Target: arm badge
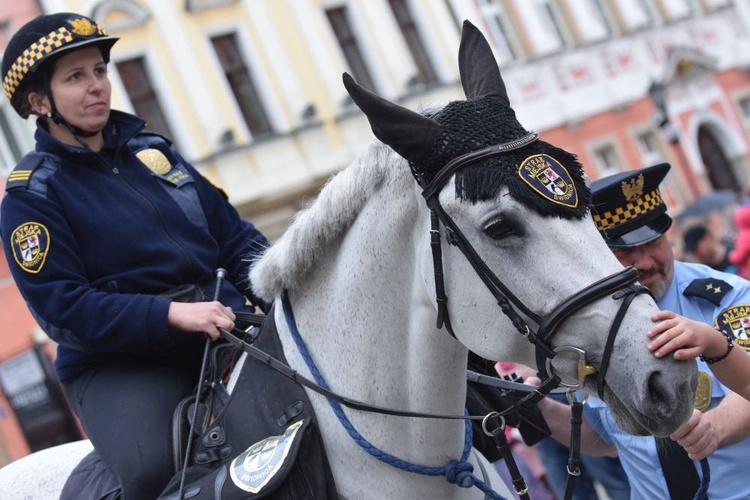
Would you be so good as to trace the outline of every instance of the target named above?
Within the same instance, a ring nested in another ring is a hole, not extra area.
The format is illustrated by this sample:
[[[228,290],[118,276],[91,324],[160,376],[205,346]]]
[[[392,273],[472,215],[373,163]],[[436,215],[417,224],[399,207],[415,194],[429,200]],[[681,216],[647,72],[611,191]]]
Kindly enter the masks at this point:
[[[49,233],[46,227],[40,223],[32,222],[27,222],[14,230],[11,236],[11,245],[15,261],[23,270],[32,274],[36,274],[40,272],[46,260],[49,251],[50,241]]]
[[[683,291],[683,295],[699,297],[709,301],[715,305],[719,306],[724,296],[734,288],[723,280],[712,278],[694,279],[687,288]]]
[[[728,335],[737,344],[746,351],[750,351],[750,304],[741,304],[730,307],[721,312],[715,319],[715,326]]]

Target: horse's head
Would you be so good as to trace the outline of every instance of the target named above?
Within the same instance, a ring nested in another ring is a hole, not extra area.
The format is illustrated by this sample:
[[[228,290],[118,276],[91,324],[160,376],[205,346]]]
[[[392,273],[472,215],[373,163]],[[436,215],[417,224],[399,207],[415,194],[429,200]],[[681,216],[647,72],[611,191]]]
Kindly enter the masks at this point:
[[[589,374],[581,385],[584,392],[601,394],[624,430],[637,434],[667,435],[688,419],[692,409],[691,399],[697,378],[696,363],[676,362],[670,357],[657,360],[646,348],[650,317],[658,309],[652,298],[630,284],[635,278],[635,270],[624,270],[597,232],[588,210],[591,194],[583,169],[574,155],[538,139],[515,119],[498,66],[485,39],[472,24],[465,22],[459,57],[461,79],[467,100],[451,102],[436,113],[421,115],[389,102],[358,86],[347,74],[343,79],[349,93],[368,118],[376,136],[409,161],[433,215],[441,222],[444,256],[435,260],[425,259],[436,290],[435,303],[442,320],[462,344],[487,359],[515,361],[537,366],[571,384]],[[530,348],[525,336],[509,334],[508,329],[526,333],[537,349]],[[432,266],[443,266],[443,272],[432,273]],[[447,307],[440,292],[445,284]]]

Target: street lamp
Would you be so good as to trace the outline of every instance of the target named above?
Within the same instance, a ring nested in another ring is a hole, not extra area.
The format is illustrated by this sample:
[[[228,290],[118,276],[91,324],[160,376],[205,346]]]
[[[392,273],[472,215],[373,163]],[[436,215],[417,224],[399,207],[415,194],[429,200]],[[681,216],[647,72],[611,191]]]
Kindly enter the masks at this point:
[[[659,127],[664,134],[669,143],[673,146],[678,158],[679,163],[679,167],[682,171],[694,198],[700,195],[700,190],[697,185],[695,177],[692,171],[687,157],[680,143],[680,134],[676,127],[671,124],[667,110],[667,87],[662,81],[652,81],[648,90],[648,94],[654,105],[655,109],[653,120]]]
[[[653,81],[648,90],[648,94],[655,106],[654,121],[660,128],[668,140],[672,144],[678,144],[680,140],[679,133],[671,123],[668,116],[666,104],[667,90],[666,85],[662,82]]]

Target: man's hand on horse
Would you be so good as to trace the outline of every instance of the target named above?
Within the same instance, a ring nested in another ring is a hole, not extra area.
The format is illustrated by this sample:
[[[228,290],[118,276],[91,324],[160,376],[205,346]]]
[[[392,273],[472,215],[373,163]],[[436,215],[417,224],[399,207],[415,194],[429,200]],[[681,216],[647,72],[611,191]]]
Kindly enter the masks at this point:
[[[215,301],[211,302],[200,302],[190,303],[172,302],[169,307],[168,318],[169,325],[182,331],[192,333],[203,333],[209,335],[212,340],[217,340],[220,336],[219,327],[230,331],[234,326],[234,321],[236,317],[231,308],[223,305],[220,302]]]

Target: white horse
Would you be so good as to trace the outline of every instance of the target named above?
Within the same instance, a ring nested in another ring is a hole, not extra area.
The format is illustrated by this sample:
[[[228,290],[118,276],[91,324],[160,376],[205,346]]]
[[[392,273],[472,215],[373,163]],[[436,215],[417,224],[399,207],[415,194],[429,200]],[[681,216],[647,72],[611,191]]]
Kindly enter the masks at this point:
[[[440,227],[442,257],[434,261],[431,235],[437,234],[423,196],[423,187],[433,181],[435,199],[483,264],[516,298],[511,307],[532,332],[568,298],[624,270],[599,236],[585,206],[555,206],[556,195],[523,187],[519,165],[494,152],[476,166],[509,173],[493,195],[471,193],[471,179],[453,171],[430,172],[428,158],[435,158],[434,150],[462,134],[473,145],[475,132],[480,139],[469,153],[492,145],[494,103],[478,117],[485,126],[475,130],[452,130],[451,113],[460,113],[489,96],[508,100],[488,44],[475,28],[465,25],[460,57],[462,81],[469,100],[450,104],[430,119],[386,102],[347,80],[346,85],[355,102],[365,111],[377,136],[392,147],[377,141],[327,184],[313,204],[298,215],[283,237],[252,265],[250,276],[255,294],[275,304],[275,320],[288,364],[307,378],[315,378],[294,340],[291,328],[297,328],[321,377],[335,393],[374,405],[419,413],[463,415],[468,348],[485,358],[537,365],[535,348],[498,306],[498,299],[463,252],[454,230]],[[697,375],[696,364],[655,358],[646,348],[650,317],[658,308],[648,295],[636,295],[615,333],[612,349],[604,354],[609,332],[622,301],[610,298],[617,286],[578,306],[555,325],[545,340],[551,348],[579,346],[587,364],[599,368],[608,357],[609,371],[586,376],[581,389],[594,395],[601,381],[603,397],[624,429],[639,434],[668,435],[689,418]],[[401,470],[363,450],[341,423],[325,396],[309,391],[339,493],[345,498],[403,498],[480,499],[485,494],[477,488],[462,488],[439,477]],[[438,469],[466,456],[466,426],[463,421],[390,416],[364,411],[343,409],[351,425],[374,448],[418,467]],[[46,454],[46,467],[57,466],[59,482],[43,493],[35,483],[42,470],[39,459],[25,469],[26,477],[14,486],[11,468],[30,464],[33,456],[0,470],[1,498],[53,498],[80,455],[65,460],[66,445]],[[590,198],[582,173],[569,166],[546,173],[548,179],[571,174],[556,185],[583,205]],[[570,382],[581,378],[579,358],[560,353],[548,366],[550,372]],[[548,146],[527,133],[530,143],[514,141],[506,149],[527,158],[547,156]],[[511,496],[496,474],[484,478],[475,452],[465,457],[474,467],[473,474],[504,496]],[[447,317],[455,338],[435,323],[442,302],[441,281],[447,295]],[[291,323],[281,301],[285,293],[297,322]],[[412,172],[423,176],[424,186],[417,185]],[[435,270],[436,262],[442,266],[442,280]],[[517,122],[507,125],[518,132]]]

